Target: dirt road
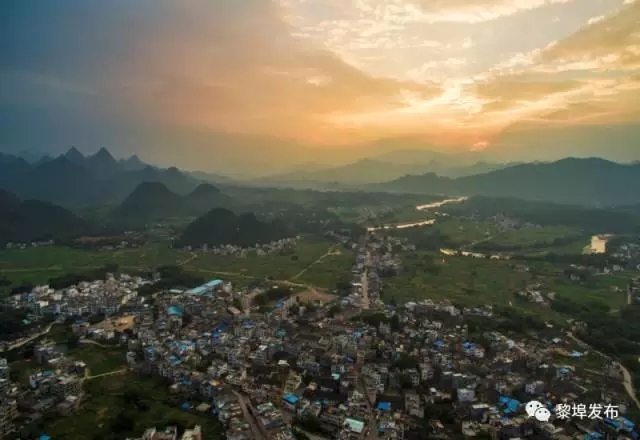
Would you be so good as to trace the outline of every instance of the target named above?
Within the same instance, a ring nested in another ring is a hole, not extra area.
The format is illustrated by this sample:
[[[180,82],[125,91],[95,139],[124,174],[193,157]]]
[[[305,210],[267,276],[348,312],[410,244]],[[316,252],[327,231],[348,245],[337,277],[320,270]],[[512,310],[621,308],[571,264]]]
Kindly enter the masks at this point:
[[[574,336],[571,332],[567,332],[567,336],[576,342],[578,345],[595,353],[607,360],[612,362],[622,372],[623,378],[622,383],[627,393],[638,409],[640,409],[640,402],[637,397],[632,377],[627,368],[617,361],[613,360],[612,357],[605,354],[597,350],[585,342]]]

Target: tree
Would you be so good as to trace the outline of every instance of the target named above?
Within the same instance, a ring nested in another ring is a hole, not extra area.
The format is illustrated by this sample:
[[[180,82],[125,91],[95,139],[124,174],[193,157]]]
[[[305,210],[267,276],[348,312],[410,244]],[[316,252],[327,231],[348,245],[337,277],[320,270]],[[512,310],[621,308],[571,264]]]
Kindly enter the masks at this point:
[[[401,330],[401,325],[399,317],[397,314],[395,314],[391,317],[390,322],[390,327],[392,331],[396,332]]]
[[[78,347],[79,345],[79,337],[76,335],[71,334],[68,338],[67,337],[66,344],[68,349],[74,349]]]

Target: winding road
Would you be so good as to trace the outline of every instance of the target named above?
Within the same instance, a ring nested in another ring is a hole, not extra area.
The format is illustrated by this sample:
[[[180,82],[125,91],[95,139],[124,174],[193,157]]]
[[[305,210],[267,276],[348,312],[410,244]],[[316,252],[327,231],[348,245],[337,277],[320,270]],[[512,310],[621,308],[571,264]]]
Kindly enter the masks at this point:
[[[614,364],[622,373],[622,383],[628,395],[635,404],[638,409],[640,409],[640,401],[637,396],[633,383],[632,376],[626,367],[619,362],[615,360],[610,356],[603,353],[597,350],[587,343],[578,338],[570,332],[567,332],[567,336],[575,342],[581,347],[589,350]]]
[[[25,339],[10,345],[5,349],[2,352],[10,351],[21,347],[27,344],[40,337],[45,335],[50,332],[50,331],[56,323],[50,323],[46,329],[29,337]]]

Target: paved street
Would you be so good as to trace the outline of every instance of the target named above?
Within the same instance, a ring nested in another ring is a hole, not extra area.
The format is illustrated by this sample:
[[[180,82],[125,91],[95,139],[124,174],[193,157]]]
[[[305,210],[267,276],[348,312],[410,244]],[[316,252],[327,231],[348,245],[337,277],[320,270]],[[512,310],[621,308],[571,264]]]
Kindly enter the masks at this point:
[[[238,392],[233,390],[233,394],[238,398],[240,406],[246,421],[250,424],[251,429],[253,437],[257,440],[265,440],[265,438],[258,426],[255,418],[249,410],[250,403],[247,398]]]

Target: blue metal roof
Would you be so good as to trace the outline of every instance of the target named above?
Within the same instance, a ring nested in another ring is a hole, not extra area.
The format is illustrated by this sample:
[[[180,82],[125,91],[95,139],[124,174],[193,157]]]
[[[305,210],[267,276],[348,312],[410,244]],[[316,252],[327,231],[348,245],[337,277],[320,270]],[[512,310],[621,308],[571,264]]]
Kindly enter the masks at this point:
[[[215,279],[208,281],[208,282],[201,286],[202,287],[206,290],[214,289],[223,283],[223,281],[219,279]]]

